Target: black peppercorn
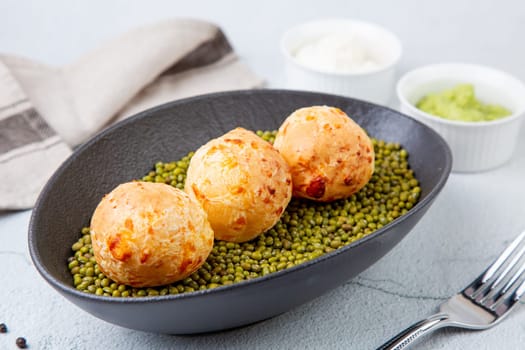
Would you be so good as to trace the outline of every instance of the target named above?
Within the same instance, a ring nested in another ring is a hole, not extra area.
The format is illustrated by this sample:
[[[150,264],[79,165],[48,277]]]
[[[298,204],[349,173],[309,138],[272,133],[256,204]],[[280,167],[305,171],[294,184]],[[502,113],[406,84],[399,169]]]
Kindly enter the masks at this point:
[[[27,343],[25,338],[21,337],[18,337],[16,340],[16,345],[21,349],[25,349],[27,347]]]
[[[0,333],[7,333],[7,326],[3,323],[1,323],[0,326]]]

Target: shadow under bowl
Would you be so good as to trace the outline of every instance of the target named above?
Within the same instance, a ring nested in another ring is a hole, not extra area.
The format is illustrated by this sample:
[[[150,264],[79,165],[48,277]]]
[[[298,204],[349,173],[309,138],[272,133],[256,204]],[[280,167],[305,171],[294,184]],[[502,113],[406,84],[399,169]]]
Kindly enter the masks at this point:
[[[445,184],[451,169],[451,155],[448,146],[440,136],[428,127],[391,109],[354,99],[325,94],[280,90],[250,90],[210,94],[173,102],[143,112],[103,131],[74,152],[48,181],[33,210],[29,228],[29,250],[35,266],[46,281],[72,303],[101,319],[128,328],[157,333],[186,334],[216,331],[242,326],[272,317],[313,299],[349,280],[377,261],[401,240],[421,218]],[[139,298],[119,298],[99,296],[75,290],[66,262],[71,253],[71,246],[78,238],[80,229],[89,224],[91,215],[102,196],[121,183],[141,177],[150,171],[154,162],[178,159],[210,140],[238,126],[254,130],[275,130],[289,114],[299,108],[313,105],[329,105],[339,107],[376,138],[399,143],[409,152],[409,163],[419,181],[422,190],[419,202],[405,215],[358,241],[308,262],[255,279],[213,289],[182,294]]]

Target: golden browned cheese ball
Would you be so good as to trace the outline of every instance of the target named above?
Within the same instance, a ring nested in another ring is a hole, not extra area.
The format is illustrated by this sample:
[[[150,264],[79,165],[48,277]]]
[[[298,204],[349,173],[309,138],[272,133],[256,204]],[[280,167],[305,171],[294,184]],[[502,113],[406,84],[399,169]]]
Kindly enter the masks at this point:
[[[365,131],[341,110],[337,108],[325,106],[315,106],[298,109],[290,115],[280,127],[275,140],[274,145],[290,166],[293,180],[293,196],[326,202],[348,197],[363,187],[371,178],[374,168],[374,151],[372,143]]]
[[[120,185],[104,197],[95,210],[91,222],[91,237],[95,258],[101,271],[108,277],[117,282],[135,287],[150,287],[168,284],[187,277],[199,268],[205,261],[213,247],[213,232],[203,209],[184,192],[166,184],[142,182],[131,182]]]
[[[291,198],[292,191],[291,176],[288,165],[271,144],[265,141],[252,132],[241,128],[237,128],[222,136],[212,140],[197,150],[189,165],[185,186],[185,191],[202,204],[214,231],[216,239],[237,242],[242,242],[250,240],[269,229],[278,221]]]

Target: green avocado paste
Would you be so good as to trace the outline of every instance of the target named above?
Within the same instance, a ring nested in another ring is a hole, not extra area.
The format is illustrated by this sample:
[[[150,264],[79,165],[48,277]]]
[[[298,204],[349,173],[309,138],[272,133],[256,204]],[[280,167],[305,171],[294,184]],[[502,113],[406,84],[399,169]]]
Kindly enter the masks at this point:
[[[459,84],[453,88],[439,93],[433,93],[426,96],[416,103],[416,107],[425,112],[445,119],[452,120],[472,122],[496,120],[510,115],[512,113],[509,110],[499,105],[485,104],[475,98],[474,87],[472,84]]]

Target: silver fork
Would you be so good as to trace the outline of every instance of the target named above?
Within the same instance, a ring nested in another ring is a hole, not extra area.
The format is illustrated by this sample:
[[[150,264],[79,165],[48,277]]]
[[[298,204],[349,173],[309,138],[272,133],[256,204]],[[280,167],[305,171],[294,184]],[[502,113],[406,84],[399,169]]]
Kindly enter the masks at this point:
[[[449,299],[440,306],[440,312],[412,325],[379,347],[378,350],[402,350],[424,335],[443,327],[457,327],[475,330],[481,330],[489,328],[497,324],[503,319],[519,304],[519,300],[525,292],[525,261],[524,257],[525,253],[525,230],[508,246],[490,267],[463,290]]]

